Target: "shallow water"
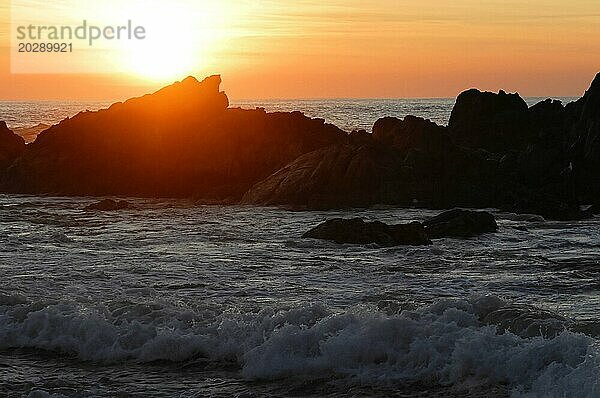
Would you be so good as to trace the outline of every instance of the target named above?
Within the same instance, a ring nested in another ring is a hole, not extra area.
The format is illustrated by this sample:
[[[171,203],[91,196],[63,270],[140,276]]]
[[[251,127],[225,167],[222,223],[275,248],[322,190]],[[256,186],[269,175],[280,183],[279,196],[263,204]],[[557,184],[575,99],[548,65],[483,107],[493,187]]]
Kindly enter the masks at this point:
[[[0,196],[0,390],[9,396],[66,396],[71,397],[162,396],[344,396],[349,391],[356,396],[568,396],[599,397],[600,364],[594,336],[598,336],[600,237],[599,218],[577,223],[526,221],[519,215],[496,213],[501,231],[468,240],[442,239],[427,247],[403,247],[351,246],[301,239],[302,233],[326,218],[358,216],[388,222],[420,221],[436,212],[413,209],[381,209],[334,212],[292,212],[269,208],[202,206],[186,201],[130,199],[138,209],[112,213],[90,213],[82,210],[93,199]],[[516,230],[514,226],[527,226],[527,231]]]

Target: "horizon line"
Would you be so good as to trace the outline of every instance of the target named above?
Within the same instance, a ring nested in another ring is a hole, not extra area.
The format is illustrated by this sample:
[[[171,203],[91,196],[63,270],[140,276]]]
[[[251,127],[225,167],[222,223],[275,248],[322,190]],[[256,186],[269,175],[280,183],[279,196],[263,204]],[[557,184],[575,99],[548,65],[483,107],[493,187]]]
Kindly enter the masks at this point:
[[[369,100],[373,101],[410,100],[455,100],[460,93],[455,96],[449,97],[437,96],[409,97],[278,97],[256,98],[247,98],[233,99],[228,96],[230,105],[240,102],[278,101],[322,101],[353,100],[362,101]],[[31,99],[24,98],[12,99],[0,99],[0,102],[6,103],[9,102],[111,102],[113,103],[125,101],[129,99],[138,98],[147,94],[143,94],[138,96],[133,96],[123,99],[105,99],[85,98],[81,99],[73,98],[63,98]],[[517,92],[510,94],[517,94],[524,99],[530,98],[561,99],[569,99],[580,98],[584,95],[563,95],[559,96],[537,95],[523,96]],[[483,92],[488,90],[479,90]]]

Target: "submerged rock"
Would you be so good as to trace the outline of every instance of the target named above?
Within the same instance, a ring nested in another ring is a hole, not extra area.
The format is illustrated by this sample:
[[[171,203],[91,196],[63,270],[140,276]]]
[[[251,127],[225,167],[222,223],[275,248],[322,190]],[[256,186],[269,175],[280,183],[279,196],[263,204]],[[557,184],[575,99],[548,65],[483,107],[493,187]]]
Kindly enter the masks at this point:
[[[459,209],[454,209],[442,213],[424,222],[425,230],[429,237],[433,239],[449,237],[458,238],[465,238],[474,237],[486,233],[496,232],[498,227],[494,217],[491,213],[484,211],[475,211]]]
[[[367,244],[374,243],[382,246],[417,245],[429,245],[431,243],[421,223],[415,222],[408,224],[403,224],[389,225],[378,221],[370,222],[366,222],[360,218],[348,219],[337,218],[328,220],[307,232],[301,237],[333,241],[337,243],[362,244]]]
[[[117,201],[110,199],[104,199],[99,202],[91,204],[85,207],[84,211],[113,211],[129,209],[133,208],[132,204],[126,201],[122,200]]]

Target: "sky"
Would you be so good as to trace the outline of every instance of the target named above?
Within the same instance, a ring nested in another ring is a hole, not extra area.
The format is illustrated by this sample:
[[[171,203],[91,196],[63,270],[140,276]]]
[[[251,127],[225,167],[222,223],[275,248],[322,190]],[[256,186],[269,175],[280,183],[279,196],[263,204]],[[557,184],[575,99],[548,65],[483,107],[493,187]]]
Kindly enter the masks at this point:
[[[495,91],[502,89],[526,96],[580,96],[600,69],[600,6],[596,0],[541,0],[537,1],[491,0],[421,0],[271,1],[135,0],[108,2],[84,0],[37,0],[0,0],[0,99],[120,99],[143,94],[190,75],[200,78],[214,74],[222,75],[224,90],[234,99],[290,98],[374,98],[451,97],[470,87]],[[92,46],[77,43],[77,50],[70,55],[30,54],[17,54],[14,36],[18,25],[33,23],[51,25],[81,23],[82,19],[103,26],[120,24],[129,19],[144,26],[147,32],[145,40],[100,40]]]

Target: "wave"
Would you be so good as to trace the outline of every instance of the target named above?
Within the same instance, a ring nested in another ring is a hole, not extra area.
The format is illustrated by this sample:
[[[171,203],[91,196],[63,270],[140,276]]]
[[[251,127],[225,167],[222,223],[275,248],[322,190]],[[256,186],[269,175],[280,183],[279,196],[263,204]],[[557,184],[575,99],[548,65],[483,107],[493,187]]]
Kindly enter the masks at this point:
[[[176,311],[149,304],[91,310],[67,303],[44,304],[26,301],[20,296],[0,301],[0,349],[23,348],[46,350],[77,357],[82,360],[105,363],[170,361],[179,362],[208,361],[238,366],[243,377],[249,380],[274,380],[292,378],[311,380],[333,379],[348,385],[393,387],[415,383],[428,383],[465,389],[505,384],[516,397],[561,397],[565,396],[600,397],[600,356],[592,337],[569,331],[570,320],[534,308],[514,307],[496,297],[476,297],[465,300],[443,300],[419,309],[388,314],[369,306],[354,306],[338,313],[318,304],[288,309],[265,308],[257,312],[220,314],[207,321],[202,320],[207,316],[184,308]]]

